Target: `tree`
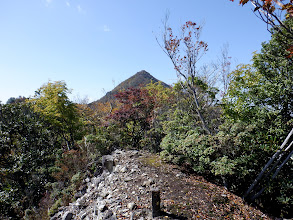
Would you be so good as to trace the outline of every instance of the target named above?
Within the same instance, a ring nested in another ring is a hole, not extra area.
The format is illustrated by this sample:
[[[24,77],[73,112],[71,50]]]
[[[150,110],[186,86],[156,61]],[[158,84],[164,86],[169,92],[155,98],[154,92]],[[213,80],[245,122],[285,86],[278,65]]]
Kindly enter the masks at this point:
[[[254,5],[255,9],[254,8],[254,13],[257,13],[257,16],[263,21],[267,24],[267,30],[271,32],[273,35],[272,31],[278,32],[287,40],[293,40],[293,31],[292,27],[285,22],[283,21],[284,17],[287,19],[293,19],[293,4],[292,0],[239,0],[239,4],[243,5],[247,4],[249,1]],[[293,53],[293,45],[289,44],[288,46],[287,44],[287,49],[292,55]],[[235,0],[229,0],[233,2]],[[286,41],[282,42],[286,44]],[[285,16],[283,12],[287,13],[285,14]]]
[[[277,128],[281,128],[282,132],[289,132],[292,125],[293,87],[293,61],[292,57],[288,57],[290,53],[282,42],[282,38],[286,38],[276,31],[275,31],[270,42],[262,44],[262,48],[260,53],[253,56],[253,65],[243,65],[238,67],[231,75],[231,84],[230,82],[228,93],[225,98],[226,102],[231,103],[225,107],[231,106],[227,109],[229,117],[234,117],[241,120],[254,121],[259,116],[266,116],[267,119],[270,126],[263,124],[266,128],[279,133]],[[284,21],[293,28],[293,22],[291,19],[290,22]]]
[[[287,50],[287,46],[289,45],[293,45],[293,37],[290,41],[278,31],[273,31],[272,39],[267,43],[263,43],[261,51],[259,54],[255,54],[253,58],[253,65],[256,69],[262,76],[261,84],[262,86],[257,87],[258,90],[256,91],[260,96],[258,101],[256,101],[256,105],[266,106],[272,111],[276,111],[281,118],[282,122],[288,126],[292,126],[293,120],[293,64],[293,58],[291,52]],[[293,30],[293,19],[288,19],[283,22]],[[286,39],[287,44],[283,44]],[[287,128],[287,133],[291,130]],[[281,31],[285,31],[282,27]]]
[[[250,1],[254,6],[255,7],[254,12],[257,12],[260,18],[266,23],[267,23],[268,27],[270,26],[275,30],[279,31],[286,36],[292,39],[293,37],[293,32],[291,28],[286,25],[283,21],[284,18],[282,12],[286,13],[285,17],[288,18],[293,17],[293,2],[290,0],[241,0],[238,2],[242,5],[246,4]],[[285,31],[280,28],[286,29],[287,33],[283,32]],[[233,2],[235,1],[233,0],[229,0]],[[269,27],[268,30],[270,31]]]
[[[223,97],[226,93],[227,92],[230,81],[229,75],[231,71],[230,72],[231,62],[231,58],[228,53],[229,45],[230,44],[224,44],[222,48],[221,49],[221,54],[218,60],[219,73],[219,77],[222,84],[222,88],[221,91]]]
[[[230,117],[244,121],[255,121],[256,118],[265,117],[268,123],[266,125],[263,123],[264,128],[274,131],[278,134],[286,135],[290,130],[293,120],[293,90],[293,66],[292,64],[293,60],[287,48],[283,43],[284,37],[279,31],[273,31],[272,39],[267,43],[262,43],[262,48],[260,53],[255,53],[252,60],[254,65],[242,65],[230,75],[231,79],[227,95],[225,97],[226,104],[229,103],[225,108],[226,112]],[[293,20],[284,21],[291,29],[293,26]],[[287,43],[293,44],[293,39]]]
[[[132,146],[137,146],[139,141],[143,135],[143,133],[149,129],[151,125],[153,118],[153,112],[155,105],[154,96],[150,96],[147,90],[143,88],[130,88],[125,91],[119,93],[115,95],[115,96],[122,105],[119,109],[110,114],[109,118],[113,119],[119,122],[122,127],[127,129],[127,133],[129,134],[131,138]]]
[[[287,152],[280,151],[284,140],[292,128],[293,124],[293,71],[292,58],[283,41],[286,37],[277,31],[273,30],[272,39],[267,43],[263,43],[261,53],[253,55],[253,64],[239,66],[237,70],[233,71],[231,75],[231,82],[223,103],[224,113],[226,120],[221,132],[223,137],[230,135],[232,124],[240,123],[246,125],[238,130],[241,142],[241,150],[233,154],[238,156],[240,151],[242,157],[236,156],[244,162],[241,166],[243,170],[253,170],[255,174],[249,173],[250,179],[256,177],[259,172],[264,178],[259,180],[259,189],[255,188],[251,195],[252,200],[261,194],[269,182],[269,186],[260,199],[263,204],[269,198],[271,204],[266,204],[267,207],[274,203],[274,207],[280,207],[283,213],[288,215],[292,209],[293,201],[290,196],[291,192],[292,176],[289,171],[292,170],[292,160],[288,159],[293,152],[290,144],[287,148]],[[272,156],[278,158],[263,176],[265,168],[261,173],[261,167],[268,167],[267,163]],[[233,151],[228,147],[232,141],[238,139],[234,138],[225,145],[229,152],[235,152],[235,145]],[[283,21],[290,27],[292,27],[292,19]],[[278,148],[281,153],[275,155]],[[289,43],[293,44],[293,41],[285,40]],[[245,181],[250,183],[249,178]],[[291,138],[289,142],[293,143]]]
[[[11,104],[25,102],[26,98],[21,96],[17,97],[19,98],[11,97],[7,100],[6,104]]]
[[[167,112],[168,108],[169,110],[175,102],[175,96],[174,91],[172,87],[168,87],[160,82],[152,82],[148,84],[147,84],[144,89],[146,89],[148,93],[148,95],[152,97],[155,104],[153,111],[153,127],[156,120],[158,120],[158,117],[163,115],[163,114]]]
[[[203,106],[199,103],[196,82],[201,79],[198,67],[198,62],[203,55],[207,52],[208,46],[206,42],[200,40],[200,35],[202,27],[193,22],[187,21],[181,28],[181,32],[179,37],[174,35],[172,29],[165,24],[165,29],[163,35],[163,45],[160,45],[163,50],[166,54],[171,60],[174,67],[177,73],[179,80],[183,79],[187,86],[188,90],[187,90],[193,98],[194,106],[203,128],[208,134],[212,134],[211,130],[207,125],[205,118],[202,114]]]
[[[19,219],[23,217],[25,209],[31,209],[38,206],[39,202],[43,195],[46,183],[51,180],[50,173],[50,169],[54,164],[56,151],[61,145],[52,126],[40,115],[34,112],[30,106],[26,103],[19,103],[11,105],[0,105],[0,171],[0,218],[10,217],[14,219]]]
[[[34,97],[28,100],[32,104],[34,111],[41,114],[55,126],[59,129],[59,134],[63,139],[67,145],[68,148],[71,148],[74,144],[74,139],[77,134],[78,127],[80,126],[78,112],[75,104],[69,100],[68,95],[67,95],[70,91],[67,87],[65,82],[61,81],[54,82],[49,82],[38,89],[35,93]]]

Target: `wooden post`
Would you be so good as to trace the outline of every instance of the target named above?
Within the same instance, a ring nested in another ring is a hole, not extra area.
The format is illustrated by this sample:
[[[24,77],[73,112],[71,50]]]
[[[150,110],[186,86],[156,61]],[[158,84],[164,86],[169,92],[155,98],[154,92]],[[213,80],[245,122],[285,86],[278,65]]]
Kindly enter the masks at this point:
[[[110,155],[104,155],[102,158],[102,165],[104,169],[110,171],[108,172],[112,173],[114,164],[114,160],[112,156]]]
[[[151,190],[152,194],[152,213],[153,217],[161,216],[160,215],[161,212],[160,207],[160,190],[156,188]]]

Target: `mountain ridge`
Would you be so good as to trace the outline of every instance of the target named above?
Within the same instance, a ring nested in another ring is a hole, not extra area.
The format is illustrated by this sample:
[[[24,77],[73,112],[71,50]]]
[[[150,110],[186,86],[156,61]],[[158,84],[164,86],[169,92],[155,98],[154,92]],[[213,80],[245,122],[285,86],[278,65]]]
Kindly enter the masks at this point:
[[[106,95],[99,99],[89,104],[90,106],[95,104],[98,103],[104,103],[114,99],[114,95],[121,91],[125,90],[129,88],[136,88],[141,86],[145,86],[150,83],[152,82],[154,83],[161,82],[164,87],[170,87],[170,86],[162,81],[159,80],[154,77],[148,72],[144,70],[141,70],[132,76],[122,82],[118,85],[112,90],[106,93]]]
[[[121,150],[117,149],[110,155],[103,155],[104,165],[98,164],[100,172],[94,176],[89,176],[84,180],[80,191],[74,196],[76,200],[66,206],[60,207],[55,215],[51,217],[51,220],[71,219],[99,219],[103,220],[130,219],[155,219],[159,220],[174,219],[210,219],[214,220],[219,219],[256,219],[273,220],[270,216],[247,204],[239,197],[230,192],[223,186],[218,186],[205,180],[203,177],[192,174],[186,173],[177,166],[165,163],[158,155],[146,151],[128,150]],[[161,202],[156,217],[154,217],[153,210],[152,191],[158,190]]]

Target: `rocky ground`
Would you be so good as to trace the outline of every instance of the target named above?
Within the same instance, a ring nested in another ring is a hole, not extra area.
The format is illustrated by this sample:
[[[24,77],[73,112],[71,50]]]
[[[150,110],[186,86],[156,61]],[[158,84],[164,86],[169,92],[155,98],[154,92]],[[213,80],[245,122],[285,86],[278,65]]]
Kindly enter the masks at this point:
[[[50,220],[55,220],[59,219],[66,220],[74,219],[77,220],[82,219],[86,220],[95,219],[192,219],[271,219],[265,214],[258,210],[243,203],[242,199],[233,194],[229,193],[224,187],[217,186],[206,181],[201,177],[191,175],[187,175],[181,172],[176,166],[163,163],[158,156],[148,152],[134,151],[123,151],[117,150],[110,156],[104,157],[105,164],[104,170],[95,177],[87,178],[83,188],[76,196],[77,198],[75,202],[69,204],[69,206],[60,208],[58,213],[53,216]],[[152,209],[152,191],[159,190],[161,199],[161,207],[160,216],[153,218]],[[114,161],[114,166],[112,167],[111,161]]]

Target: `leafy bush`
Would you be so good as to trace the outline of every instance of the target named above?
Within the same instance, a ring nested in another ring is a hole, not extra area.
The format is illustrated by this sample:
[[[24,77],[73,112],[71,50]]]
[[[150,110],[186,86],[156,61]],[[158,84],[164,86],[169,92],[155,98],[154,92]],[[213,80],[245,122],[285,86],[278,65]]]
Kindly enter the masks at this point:
[[[241,196],[245,193],[254,179],[277,149],[280,141],[274,137],[270,131],[263,130],[263,122],[254,123],[250,123],[243,121],[228,120],[219,127],[219,132],[213,136],[205,135],[202,129],[195,127],[190,114],[181,110],[177,109],[170,116],[169,121],[164,122],[164,127],[166,134],[161,143],[160,147],[162,148],[161,157],[170,162],[181,165],[186,165],[193,169],[196,173],[203,175],[214,181],[225,185],[232,191]],[[265,205],[270,206],[273,204],[285,213],[289,213],[288,211],[292,206],[292,200],[289,195],[293,192],[290,184],[290,180],[292,184],[292,176],[290,176],[290,170],[292,170],[292,161],[289,161],[284,167],[274,181],[269,186],[263,194],[260,200],[264,205],[266,200],[271,202]]]
[[[110,125],[106,126],[102,126],[97,128],[96,130],[97,130],[95,134],[90,134],[84,137],[83,140],[78,142],[79,144],[80,149],[87,154],[89,159],[91,158],[93,159],[99,156],[101,156],[110,153],[114,148],[118,147],[120,140],[119,141],[120,135],[118,131],[119,131],[116,127],[115,125]]]
[[[48,216],[52,216],[56,213],[58,212],[58,208],[62,206],[62,199],[61,198],[57,200],[52,206],[49,210],[48,212]]]
[[[192,167],[196,172],[203,174],[208,174],[210,169],[210,164],[213,159],[215,150],[215,146],[210,142],[213,140],[213,136],[204,135],[203,132],[204,132],[199,126],[198,128],[194,127],[194,122],[192,116],[188,114],[186,114],[181,110],[177,109],[171,116],[171,120],[164,123],[164,127],[167,132],[160,145],[162,149],[161,155],[164,159],[177,164],[181,164],[185,163]]]
[[[56,150],[61,146],[55,131],[51,125],[38,114],[33,111],[30,106],[24,103],[18,104],[0,105],[0,163],[1,173],[0,178],[1,182],[0,187],[0,214],[14,218],[20,218],[25,214],[24,211],[38,205],[39,201],[42,197],[45,190],[45,184],[52,180],[49,169],[54,165]]]
[[[225,123],[222,127],[222,135],[219,140],[226,154],[233,155],[238,164],[237,171],[231,180],[234,184],[233,189],[239,192],[243,191],[247,189],[247,184],[251,184],[253,180],[280,146],[291,129],[293,120],[292,108],[293,92],[292,88],[293,84],[293,73],[292,58],[288,49],[292,44],[292,40],[285,39],[284,34],[272,29],[272,38],[269,42],[263,43],[261,52],[253,56],[253,65],[240,65],[236,70],[231,73],[231,82],[228,90],[223,102],[223,107],[225,119]],[[293,200],[288,196],[292,191],[291,183],[293,182],[292,175],[293,163],[290,159],[283,167],[277,177],[269,184],[263,182],[261,186],[267,186],[265,190],[257,202],[271,211],[278,210],[274,215],[282,215],[292,217],[293,213],[287,210],[293,210]],[[293,27],[293,19],[285,19],[284,24]],[[285,34],[287,31],[280,27]]]

